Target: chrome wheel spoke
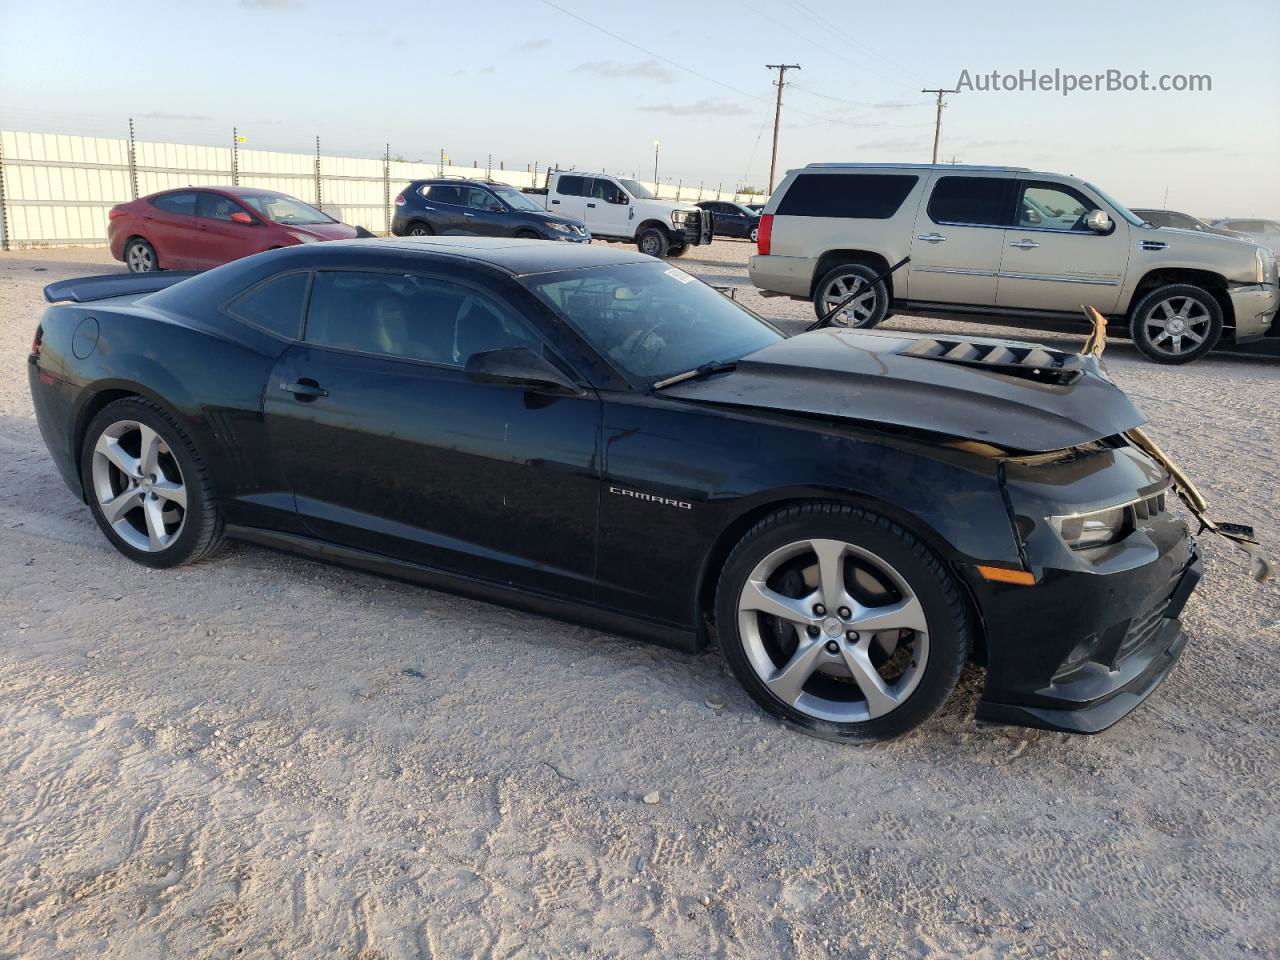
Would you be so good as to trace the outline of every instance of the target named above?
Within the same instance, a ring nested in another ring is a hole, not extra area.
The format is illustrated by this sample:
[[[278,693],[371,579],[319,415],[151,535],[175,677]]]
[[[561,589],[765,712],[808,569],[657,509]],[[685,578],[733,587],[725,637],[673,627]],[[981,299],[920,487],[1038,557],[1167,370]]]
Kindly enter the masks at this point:
[[[99,438],[95,445],[95,453],[101,455],[119,470],[128,477],[135,478],[140,474],[140,461],[121,448],[117,439],[110,437],[104,433]]]
[[[846,644],[841,647],[842,658],[866,701],[869,718],[881,716],[898,706],[899,701],[871,661],[868,651],[869,640],[856,644]]]
[[[890,605],[881,607],[863,607],[855,611],[849,625],[853,629],[861,633],[874,633],[885,630],[904,629],[924,632],[928,629],[923,610],[915,596]]]
[[[163,518],[163,508],[157,499],[147,498],[143,502],[145,520],[149,545],[151,550],[158,550],[168,545],[168,539]]]
[[[762,581],[749,580],[744,588],[740,604],[741,609],[759,612],[796,624],[807,625],[812,622],[808,600],[790,598],[778,593],[770,588]]]
[[[815,671],[818,659],[825,648],[821,638],[813,639],[803,638],[790,660],[770,677],[765,678],[764,682],[773,693],[786,703],[794,705],[803,691],[803,687]]]
[[[187,506],[187,498],[185,485],[165,480],[156,483],[152,489],[154,494],[158,497],[168,501],[173,504],[181,507],[185,510]]]
[[[819,589],[822,601],[828,611],[833,611],[849,602],[844,580],[844,560],[846,553],[846,546],[843,542],[834,540],[812,540],[809,544],[818,559]]]
[[[141,494],[139,489],[133,487],[126,490],[101,505],[102,510],[107,522],[113,525],[117,523],[131,510],[141,505]]]
[[[148,475],[155,475],[159,474],[158,458],[161,451],[162,442],[157,432],[144,424],[139,424],[138,428],[141,442],[140,451],[140,457],[141,473]]]

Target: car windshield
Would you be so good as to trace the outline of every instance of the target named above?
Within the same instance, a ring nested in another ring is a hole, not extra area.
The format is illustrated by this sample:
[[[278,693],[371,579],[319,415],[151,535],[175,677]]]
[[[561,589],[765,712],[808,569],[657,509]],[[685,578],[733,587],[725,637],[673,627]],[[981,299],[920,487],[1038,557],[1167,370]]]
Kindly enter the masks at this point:
[[[1085,182],[1086,186],[1097,194],[1103,201],[1114,209],[1121,217],[1134,226],[1144,226],[1147,222],[1091,183]]]
[[[257,194],[238,198],[266,219],[276,223],[287,225],[299,225],[338,222],[319,210],[295,198],[282,194]]]
[[[713,362],[731,362],[783,338],[782,334],[767,322],[689,274],[663,263],[639,263],[590,268],[526,277],[521,282],[634,381],[648,383]]]
[[[540,211],[545,212],[544,207],[529,196],[512,187],[501,187],[491,186],[491,190],[515,210],[529,212]]]
[[[620,178],[618,182],[636,199],[655,199],[654,195],[638,181],[631,179]]]

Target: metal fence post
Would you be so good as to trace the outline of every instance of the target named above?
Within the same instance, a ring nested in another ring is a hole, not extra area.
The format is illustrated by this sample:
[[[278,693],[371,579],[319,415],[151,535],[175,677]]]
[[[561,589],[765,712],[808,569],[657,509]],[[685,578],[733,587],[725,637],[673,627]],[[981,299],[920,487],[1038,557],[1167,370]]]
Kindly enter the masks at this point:
[[[5,189],[5,173],[3,147],[3,137],[0,135],[0,250],[10,250],[9,229],[9,222],[7,216],[7,209]]]
[[[390,156],[389,143],[387,143],[384,158],[384,230],[389,235],[391,231],[391,221],[392,217],[391,210],[390,177]]]
[[[133,117],[129,119],[129,146],[128,155],[132,194],[132,199],[136,200],[138,197],[138,182],[136,156],[136,149]]]
[[[233,127],[233,137],[232,160],[231,174],[233,186],[238,186],[238,145],[239,141],[237,128]]]
[[[443,174],[445,155],[444,148],[440,147],[440,155],[437,176],[442,178]]]
[[[321,179],[320,139],[317,135],[316,140],[315,171],[315,181],[316,203],[317,208],[323,210],[322,202]]]

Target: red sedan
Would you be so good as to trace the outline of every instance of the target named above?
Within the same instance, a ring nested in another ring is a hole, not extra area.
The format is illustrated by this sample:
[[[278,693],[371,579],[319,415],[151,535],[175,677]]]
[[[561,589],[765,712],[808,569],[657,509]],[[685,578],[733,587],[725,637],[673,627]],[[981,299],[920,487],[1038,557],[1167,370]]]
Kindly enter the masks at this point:
[[[201,270],[263,251],[303,243],[371,236],[366,229],[346,225],[294,197],[268,190],[234,187],[211,188],[187,188],[165,191],[112,207],[109,213],[108,240],[113,257],[126,263],[131,272],[148,272],[161,269]]]

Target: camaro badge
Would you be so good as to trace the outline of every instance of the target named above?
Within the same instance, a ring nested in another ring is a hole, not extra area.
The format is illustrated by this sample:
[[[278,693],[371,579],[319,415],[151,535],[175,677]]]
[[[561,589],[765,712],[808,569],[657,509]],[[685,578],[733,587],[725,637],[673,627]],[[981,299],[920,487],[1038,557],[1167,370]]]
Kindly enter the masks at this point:
[[[626,489],[610,485],[609,492],[615,495],[632,498],[661,505],[687,510],[692,510],[691,504],[684,501]]]

